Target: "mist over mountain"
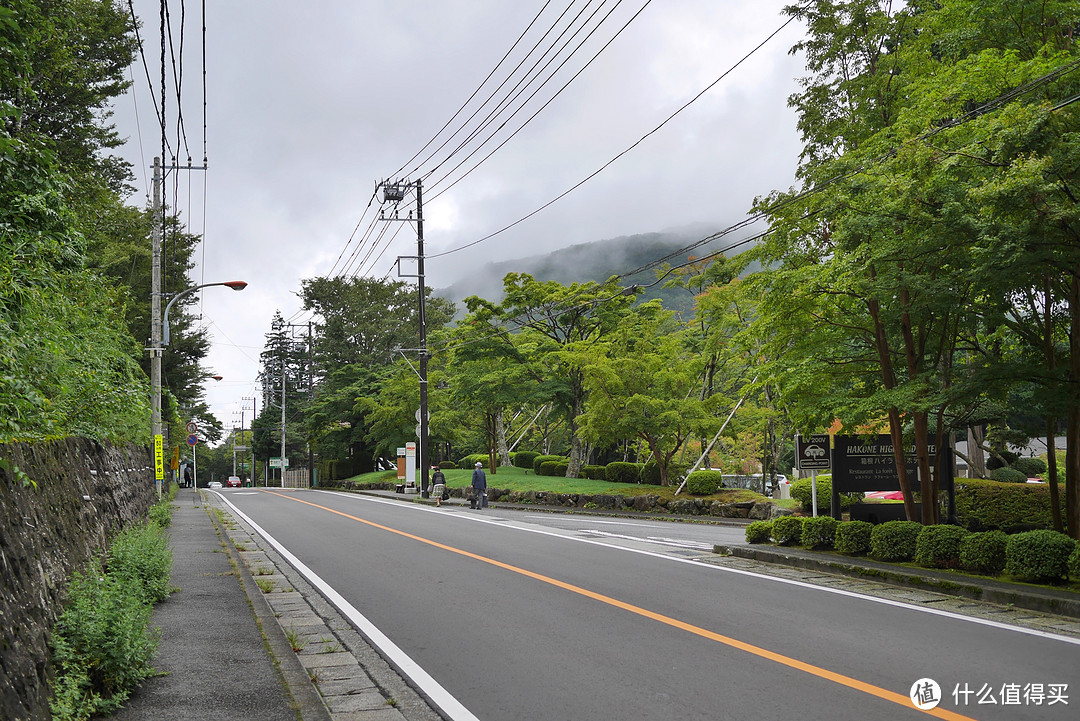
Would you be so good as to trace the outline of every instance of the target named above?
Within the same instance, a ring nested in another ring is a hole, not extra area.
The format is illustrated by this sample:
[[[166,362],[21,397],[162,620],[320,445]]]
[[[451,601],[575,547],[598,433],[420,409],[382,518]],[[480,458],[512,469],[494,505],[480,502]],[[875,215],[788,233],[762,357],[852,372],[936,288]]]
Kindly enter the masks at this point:
[[[583,243],[540,255],[489,263],[476,268],[471,274],[444,288],[433,290],[434,294],[455,302],[460,313],[464,311],[463,298],[475,295],[497,303],[503,298],[503,277],[510,272],[526,273],[541,281],[553,280],[566,285],[576,282],[605,281],[613,275],[622,275],[665,257],[715,232],[715,227],[701,225],[672,231],[637,234]],[[688,292],[676,289],[663,289],[660,283],[645,290],[638,301],[660,297],[666,308],[679,311],[690,310],[693,300]],[[716,252],[732,244],[736,239],[726,236],[669,258],[667,262],[672,265],[683,263],[691,256],[700,257]],[[625,277],[621,284],[625,286],[633,284],[648,285],[658,280],[655,270],[651,269]],[[741,246],[733,255],[750,246]]]

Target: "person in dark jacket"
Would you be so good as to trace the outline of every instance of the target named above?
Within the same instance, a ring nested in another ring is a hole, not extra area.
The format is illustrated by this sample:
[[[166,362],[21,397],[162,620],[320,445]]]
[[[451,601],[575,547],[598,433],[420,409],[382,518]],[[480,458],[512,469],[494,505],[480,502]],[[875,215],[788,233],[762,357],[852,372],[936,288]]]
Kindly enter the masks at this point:
[[[486,496],[486,476],[482,468],[482,462],[476,462],[474,471],[472,476],[471,485],[473,489],[473,497],[471,507],[476,508],[482,508],[484,496]]]
[[[441,507],[441,501],[446,489],[445,482],[445,476],[441,470],[437,465],[432,467],[433,473],[431,479],[433,486],[431,493],[436,499],[436,505]]]

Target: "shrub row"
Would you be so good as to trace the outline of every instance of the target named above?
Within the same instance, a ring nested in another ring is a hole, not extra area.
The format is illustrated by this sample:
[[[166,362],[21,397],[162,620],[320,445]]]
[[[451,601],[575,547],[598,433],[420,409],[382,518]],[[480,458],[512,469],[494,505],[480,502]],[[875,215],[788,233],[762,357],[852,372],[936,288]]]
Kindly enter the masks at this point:
[[[659,485],[661,480],[658,465],[654,462],[645,463],[613,462],[606,465],[583,465],[578,473],[579,477],[595,480],[605,480],[610,482]],[[511,454],[512,466],[531,469],[539,476],[565,477],[570,460],[565,456],[550,454],[541,454],[531,451],[519,451]],[[686,489],[693,495],[712,495],[723,486],[721,471],[711,470],[700,470],[690,475]],[[488,454],[469,454],[459,460],[457,464],[450,463],[439,467],[472,469],[477,461],[487,464]],[[672,464],[668,468],[669,482],[681,479],[688,469],[686,465]]]
[[[96,560],[72,576],[68,586],[68,600],[53,632],[52,655],[56,676],[50,705],[53,719],[59,721],[82,720],[116,711],[137,685],[155,673],[150,664],[157,645],[157,634],[148,631],[153,604],[169,596],[172,555],[164,529],[171,522],[169,500],[152,507],[147,524],[124,531],[113,540],[104,564]]]
[[[925,567],[961,569],[985,575],[1000,575],[1003,571],[1018,580],[1041,583],[1056,583],[1068,578],[1080,579],[1080,545],[1064,534],[1043,529],[1008,535],[999,530],[972,532],[959,526],[945,525],[926,526],[914,521],[892,521],[876,525],[861,521],[838,522],[831,517],[806,518],[795,516],[786,516],[770,521],[760,521],[749,524],[745,536],[748,543],[757,544],[772,541],[780,545],[799,545],[810,548],[833,548],[841,553],[852,555],[866,554],[877,560],[893,562],[914,562]]]
[[[799,501],[804,512],[811,513],[813,509],[814,483],[812,479],[800,479],[793,482],[790,487],[790,493],[792,498]],[[818,510],[827,512],[831,505],[831,475],[819,475],[816,480],[817,502]],[[842,493],[840,497],[842,509],[846,509],[850,506],[862,501],[864,497],[864,493]]]
[[[957,513],[960,524],[970,531],[1000,530],[1007,533],[1052,528],[1052,511],[1048,486],[1043,484],[1009,483],[975,479],[956,479],[956,499]],[[1062,517],[1064,517],[1064,492],[1060,500]]]

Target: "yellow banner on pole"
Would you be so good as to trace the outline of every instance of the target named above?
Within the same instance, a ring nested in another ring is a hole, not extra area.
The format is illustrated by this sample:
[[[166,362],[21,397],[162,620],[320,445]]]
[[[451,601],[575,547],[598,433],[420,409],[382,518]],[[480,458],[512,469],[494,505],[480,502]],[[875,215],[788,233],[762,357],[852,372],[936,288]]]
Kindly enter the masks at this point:
[[[154,437],[154,449],[155,471],[155,477],[157,481],[162,481],[164,477],[163,436],[157,433]]]
[[[174,446],[173,452],[170,465],[172,470],[178,470],[179,466],[179,446]]]

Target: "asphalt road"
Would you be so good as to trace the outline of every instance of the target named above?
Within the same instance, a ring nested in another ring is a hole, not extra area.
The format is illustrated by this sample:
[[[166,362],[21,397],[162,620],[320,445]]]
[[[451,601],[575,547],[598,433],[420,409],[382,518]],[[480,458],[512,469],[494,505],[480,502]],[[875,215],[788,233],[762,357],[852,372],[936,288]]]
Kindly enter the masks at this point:
[[[742,529],[631,521],[619,522],[456,507],[437,508],[332,492],[234,490],[222,495],[310,573],[347,616],[453,719],[556,721],[675,719],[914,719],[922,716],[908,696],[918,679],[932,679],[940,686],[939,705],[928,712],[940,718],[1071,720],[1080,701],[1080,646],[1077,641],[857,595],[727,569],[694,561],[714,543],[741,539]]]

